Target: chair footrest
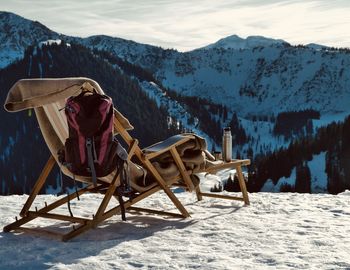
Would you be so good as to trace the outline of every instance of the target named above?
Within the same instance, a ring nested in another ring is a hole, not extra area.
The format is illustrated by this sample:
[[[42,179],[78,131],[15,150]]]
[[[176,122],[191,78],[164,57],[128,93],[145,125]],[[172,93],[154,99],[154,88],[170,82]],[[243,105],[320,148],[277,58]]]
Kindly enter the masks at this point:
[[[138,207],[130,207],[126,209],[128,210],[127,211],[131,210],[139,212],[143,212],[150,213],[154,214],[163,215],[171,216],[181,218],[186,218],[183,215],[175,213],[163,211],[151,209]]]
[[[91,220],[86,218],[76,217],[69,216],[57,214],[49,213],[43,213],[31,211],[28,211],[28,216],[31,217],[31,216],[36,217],[46,218],[72,222],[74,223],[78,223],[85,224]]]
[[[223,195],[212,193],[202,193],[201,191],[200,195],[207,197],[218,198],[222,199],[235,200],[244,201],[244,198],[243,197],[231,196],[227,195]]]

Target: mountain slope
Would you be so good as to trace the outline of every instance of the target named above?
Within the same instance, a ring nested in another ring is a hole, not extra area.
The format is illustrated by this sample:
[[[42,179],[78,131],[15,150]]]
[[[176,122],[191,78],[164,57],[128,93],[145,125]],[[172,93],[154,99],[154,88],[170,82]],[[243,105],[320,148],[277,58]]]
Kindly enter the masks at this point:
[[[6,12],[0,12],[0,68],[5,67],[10,64],[16,60],[20,60],[24,56],[24,52],[28,46],[32,45],[39,41],[58,38],[60,35],[57,33],[52,31],[40,23],[35,21],[28,20],[12,13]]]
[[[199,96],[210,100],[215,103],[225,105],[244,117],[254,114],[265,114],[269,115],[284,111],[311,109],[319,110],[322,114],[349,111],[350,89],[350,58],[349,49],[337,50],[312,46],[292,46],[281,40],[276,40],[255,36],[242,39],[234,35],[223,39],[214,44],[190,52],[182,53],[172,50],[165,50],[159,47],[137,43],[129,40],[104,36],[94,36],[86,38],[69,37],[61,35],[60,38],[68,42],[79,43],[87,47],[107,51],[129,62],[150,70],[164,86],[186,96]],[[0,48],[1,65],[5,66],[23,53],[27,46],[44,40],[59,38],[58,34],[35,22],[30,21],[16,15],[2,12],[0,16],[0,29],[2,44]]]
[[[167,87],[174,89],[182,95],[193,96],[204,96],[218,104],[223,104],[233,109],[241,116],[264,114],[271,115],[283,111],[301,110],[312,108],[319,111],[323,114],[344,111],[349,112],[350,88],[350,70],[346,68],[350,63],[350,51],[337,51],[317,50],[305,47],[287,46],[281,46],[258,47],[251,49],[238,50],[232,49],[204,49],[182,54],[166,60],[156,73],[159,80]]]
[[[244,49],[252,49],[256,47],[260,47],[277,46],[281,45],[286,44],[286,42],[280,39],[273,39],[267,38],[260,36],[250,36],[245,39],[238,37],[240,36],[234,35],[232,35],[225,38],[223,38],[216,42],[212,44],[206,46],[200,49],[210,49],[214,48],[221,49],[219,48],[226,49],[237,49],[235,50]]]

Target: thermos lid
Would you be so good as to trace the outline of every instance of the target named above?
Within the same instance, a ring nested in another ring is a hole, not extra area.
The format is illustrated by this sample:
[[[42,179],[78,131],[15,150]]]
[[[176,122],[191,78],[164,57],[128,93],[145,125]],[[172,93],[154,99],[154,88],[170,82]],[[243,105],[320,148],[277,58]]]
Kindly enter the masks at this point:
[[[225,126],[224,131],[230,131],[231,130],[230,127],[226,127]]]

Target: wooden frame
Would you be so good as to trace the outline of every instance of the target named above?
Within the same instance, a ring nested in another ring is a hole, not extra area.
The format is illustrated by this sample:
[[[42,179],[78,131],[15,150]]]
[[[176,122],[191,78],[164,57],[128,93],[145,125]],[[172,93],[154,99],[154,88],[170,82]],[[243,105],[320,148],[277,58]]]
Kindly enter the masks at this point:
[[[29,196],[20,213],[21,218],[3,228],[4,232],[17,231],[29,232],[33,233],[57,238],[63,241],[67,241],[92,228],[96,228],[98,224],[116,214],[121,213],[121,208],[119,204],[108,211],[106,209],[116,190],[119,177],[115,179],[109,184],[99,181],[96,187],[92,184],[80,189],[76,192],[68,195],[36,211],[29,211],[36,197],[45,183],[50,172],[56,162],[53,156],[50,156]],[[156,180],[156,184],[151,186],[149,189],[133,198],[126,201],[124,205],[127,211],[145,212],[154,214],[169,215],[174,217],[185,218],[190,216],[187,210],[170,189],[170,187],[176,183],[182,178],[184,181],[187,189],[191,191],[195,190],[198,200],[202,200],[203,197],[210,197],[234,200],[240,200],[249,206],[249,199],[241,168],[241,166],[245,166],[250,164],[250,160],[235,160],[215,166],[201,172],[213,173],[223,169],[232,168],[236,169],[240,187],[243,195],[242,197],[238,197],[201,192],[199,185],[195,188],[190,177],[191,172],[187,171],[181,159],[176,147],[187,141],[187,138],[157,152],[145,153],[140,148],[137,140],[133,139],[115,116],[114,123],[114,129],[121,136],[128,146],[128,157],[129,161],[134,155],[138,158],[142,165]],[[85,193],[97,192],[98,193],[107,190],[100,205],[92,219],[52,213],[49,213],[53,210]],[[160,190],[163,190],[178,210],[180,213],[171,213],[159,210],[135,207],[133,205]],[[167,151],[170,152],[180,172],[180,176],[165,181],[153,165],[150,160]],[[39,217],[70,222],[73,224],[72,230],[64,234],[46,230],[42,228],[38,229],[34,228],[23,227],[23,225]]]

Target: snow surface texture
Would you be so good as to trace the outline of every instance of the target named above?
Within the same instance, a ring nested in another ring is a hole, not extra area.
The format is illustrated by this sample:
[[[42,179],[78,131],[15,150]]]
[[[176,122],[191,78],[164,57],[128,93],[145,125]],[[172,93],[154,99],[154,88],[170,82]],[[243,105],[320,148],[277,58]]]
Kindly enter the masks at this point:
[[[95,230],[90,231],[69,242],[65,243],[50,239],[31,236],[27,234],[17,235],[10,233],[0,233],[0,269],[183,269],[350,269],[350,259],[348,252],[350,245],[350,210],[350,190],[336,196],[322,194],[258,193],[250,194],[251,206],[244,207],[241,202],[236,202],[207,198],[200,202],[195,202],[195,195],[188,193],[176,193],[191,214],[191,218],[185,219],[167,218],[154,215],[128,214],[126,222],[120,222],[120,216],[115,216],[104,223]],[[12,222],[28,196],[0,196],[0,227]],[[91,210],[97,206],[101,197],[97,195],[87,195],[78,203],[73,205],[73,212],[86,216],[91,215]],[[174,210],[173,206],[164,194],[158,193],[140,205],[156,208],[161,206],[168,210]],[[39,195],[37,207],[55,198],[53,195]],[[33,225],[52,225],[52,221],[38,220]],[[68,209],[61,209],[67,215]]]

